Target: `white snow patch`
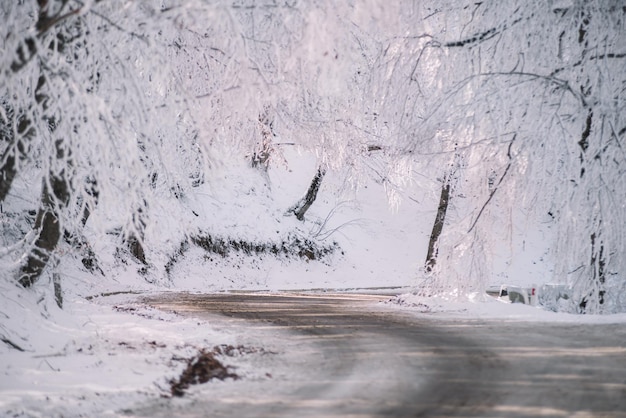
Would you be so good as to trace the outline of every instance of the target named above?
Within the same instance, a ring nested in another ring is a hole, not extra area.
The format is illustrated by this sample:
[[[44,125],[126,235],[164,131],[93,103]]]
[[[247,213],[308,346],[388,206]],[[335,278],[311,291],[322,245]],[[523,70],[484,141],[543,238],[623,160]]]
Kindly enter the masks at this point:
[[[418,295],[414,293],[404,293],[389,300],[386,305],[397,305],[408,311],[419,315],[426,314],[430,316],[442,318],[465,318],[499,320],[508,322],[513,321],[557,323],[605,324],[626,323],[626,314],[588,315],[583,315],[549,311],[539,306],[533,306],[520,303],[511,303],[503,298],[495,298],[481,294],[470,295],[470,297],[461,299],[456,297],[434,296],[427,297]]]

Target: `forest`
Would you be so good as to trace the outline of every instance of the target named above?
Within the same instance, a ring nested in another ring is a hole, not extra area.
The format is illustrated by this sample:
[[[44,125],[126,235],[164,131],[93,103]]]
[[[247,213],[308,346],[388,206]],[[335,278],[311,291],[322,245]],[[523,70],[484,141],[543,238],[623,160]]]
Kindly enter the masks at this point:
[[[500,234],[529,222],[550,223],[550,281],[572,287],[572,298],[562,309],[574,313],[613,313],[626,311],[626,5],[620,0],[443,0],[383,1],[283,0],[20,0],[0,2],[0,179],[1,228],[0,269],[2,287],[27,292],[44,280],[54,284],[48,288],[60,304],[68,263],[76,263],[97,281],[111,276],[113,268],[130,265],[145,280],[158,282],[172,273],[173,266],[194,247],[216,257],[266,255],[330,263],[326,257],[342,248],[319,229],[281,229],[280,237],[272,240],[260,233],[232,236],[224,225],[202,224],[188,203],[196,196],[221,186],[229,165],[241,163],[255,182],[269,183],[269,169],[284,164],[286,148],[313,156],[316,164],[307,184],[277,218],[293,217],[295,225],[306,225],[320,185],[333,173],[342,175],[347,188],[357,190],[373,176],[385,187],[388,206],[403,205],[397,190],[416,180],[415,172],[428,172],[437,180],[429,185],[435,210],[425,242],[426,253],[414,255],[422,291],[428,294],[451,293],[461,296],[484,289],[492,276],[492,259],[498,257]]]

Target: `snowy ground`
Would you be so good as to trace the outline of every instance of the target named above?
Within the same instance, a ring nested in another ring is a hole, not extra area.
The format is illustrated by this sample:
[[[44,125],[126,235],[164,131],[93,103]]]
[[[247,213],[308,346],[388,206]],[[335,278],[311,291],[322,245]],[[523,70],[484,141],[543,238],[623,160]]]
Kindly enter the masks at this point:
[[[53,310],[47,329],[38,331],[46,333],[45,344],[24,352],[10,350],[2,353],[0,364],[3,376],[0,382],[0,416],[117,416],[124,408],[150,399],[154,400],[170,393],[168,380],[179,376],[185,365],[185,360],[194,356],[201,349],[212,349],[217,345],[240,345],[241,336],[230,334],[228,330],[153,310],[114,298],[107,298],[105,303],[81,301],[67,304],[63,312]],[[258,370],[245,370],[245,362],[240,373],[248,379],[257,379]]]
[[[72,257],[62,258],[58,271],[62,272],[65,297],[62,311],[54,303],[50,276],[46,276],[32,289],[24,292],[8,281],[1,282],[0,333],[4,342],[0,346],[0,416],[118,416],[128,407],[170,395],[169,381],[178,377],[189,359],[202,350],[233,346],[228,355],[217,356],[233,368],[242,379],[208,382],[211,391],[232,391],[263,390],[284,363],[284,350],[277,343],[281,332],[241,335],[229,328],[225,322],[192,320],[150,309],[134,302],[140,293],[166,291],[216,292],[226,290],[350,289],[378,287],[393,288],[404,295],[385,305],[385,309],[406,310],[420,316],[497,318],[509,321],[613,322],[626,323],[626,315],[587,317],[551,313],[534,307],[505,304],[482,295],[464,302],[419,297],[408,293],[420,278],[417,273],[422,265],[438,197],[436,180],[416,172],[416,181],[398,189],[403,201],[397,209],[389,209],[384,185],[370,178],[356,190],[347,186],[342,173],[329,173],[304,225],[283,212],[303,195],[315,170],[314,160],[294,152],[286,153],[291,164],[270,169],[269,178],[253,180],[243,167],[222,168],[224,181],[214,181],[207,192],[188,199],[180,215],[183,222],[211,225],[213,233],[263,239],[295,228],[339,243],[344,253],[322,263],[266,257],[251,259],[237,255],[225,260],[207,259],[202,252],[190,250],[167,277],[162,266],[177,244],[174,223],[166,218],[146,230],[147,236],[165,239],[148,254],[155,260],[149,275],[137,274],[137,264],[113,258],[112,239],[99,228],[96,214],[90,240],[101,261],[104,276],[88,274]],[[491,282],[522,286],[547,282],[549,268],[543,265],[542,231],[538,230],[536,240],[510,238],[509,248],[522,242],[527,251],[513,262],[502,256]],[[171,402],[188,402],[183,398]]]
[[[171,397],[169,381],[178,378],[188,359],[196,355],[200,349],[211,350],[215,347],[234,347],[231,353],[217,357],[240,376],[240,380],[213,381],[191,389],[191,393],[210,390],[212,396],[252,393],[259,396],[289,374],[307,373],[300,352],[293,347],[298,341],[289,341],[280,329],[255,331],[254,327],[241,334],[240,328],[232,327],[226,318],[211,321],[191,319],[155,310],[134,302],[138,295],[117,295],[88,301],[77,300],[68,303],[63,311],[50,307],[48,327],[36,330],[45,333],[45,343],[24,352],[4,349],[0,358],[0,416],[40,417],[116,416],[124,414],[124,410]],[[434,318],[491,319],[496,318],[503,321],[611,323],[626,323],[626,315],[588,316],[584,317],[554,313],[524,305],[514,305],[493,300],[477,303],[436,301],[403,296],[404,304],[374,302],[373,309],[401,310],[419,316]],[[196,398],[192,396],[168,400],[175,406],[188,404]]]

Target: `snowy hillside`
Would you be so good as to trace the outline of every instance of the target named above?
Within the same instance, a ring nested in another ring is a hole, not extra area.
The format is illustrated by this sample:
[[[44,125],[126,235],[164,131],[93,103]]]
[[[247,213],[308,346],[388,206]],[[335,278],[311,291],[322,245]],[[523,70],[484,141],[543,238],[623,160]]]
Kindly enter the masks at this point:
[[[113,291],[162,288],[202,291],[218,291],[230,289],[273,290],[288,289],[379,287],[416,287],[424,278],[423,267],[428,241],[436,211],[438,182],[415,165],[413,178],[402,186],[386,185],[373,170],[357,183],[352,183],[345,172],[330,171],[324,180],[317,198],[302,222],[286,210],[304,195],[315,172],[315,157],[292,148],[284,152],[284,161],[271,167],[267,173],[250,167],[244,158],[236,156],[220,165],[212,179],[178,200],[162,201],[162,207],[150,209],[155,214],[146,225],[146,266],[130,255],[119,253],[120,238],[102,212],[96,212],[86,226],[85,237],[94,254],[98,269],[89,272],[69,247],[56,270],[62,272],[64,292],[84,296]],[[491,233],[500,238],[492,250],[493,276],[485,279],[487,284],[507,283],[522,286],[550,282],[545,233],[550,229],[514,211],[506,215],[519,217],[521,222],[514,222],[516,230],[503,230],[494,225]],[[319,260],[268,252],[252,253],[230,248],[227,255],[212,253],[191,242],[184,251],[180,251],[181,242],[195,232],[228,241],[278,245],[295,237],[333,250]],[[394,206],[388,198],[391,186],[399,201]],[[377,155],[371,155],[371,164],[376,165]],[[11,206],[5,206],[5,212],[11,213]]]

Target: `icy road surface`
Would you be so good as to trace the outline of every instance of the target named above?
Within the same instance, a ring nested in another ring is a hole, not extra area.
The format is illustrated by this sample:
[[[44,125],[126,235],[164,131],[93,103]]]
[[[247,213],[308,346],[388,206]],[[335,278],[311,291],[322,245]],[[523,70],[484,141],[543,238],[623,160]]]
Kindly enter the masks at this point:
[[[140,416],[284,417],[431,417],[435,416],[586,417],[626,417],[626,328],[618,324],[560,324],[489,320],[441,318],[435,315],[398,312],[375,303],[386,298],[376,295],[225,294],[221,295],[171,294],[148,301],[153,306],[200,318],[230,329],[237,328],[246,339],[266,341],[276,353],[266,380],[221,382],[210,391],[210,382],[201,393],[191,394],[191,400],[177,403],[166,400],[132,411],[129,415]]]

